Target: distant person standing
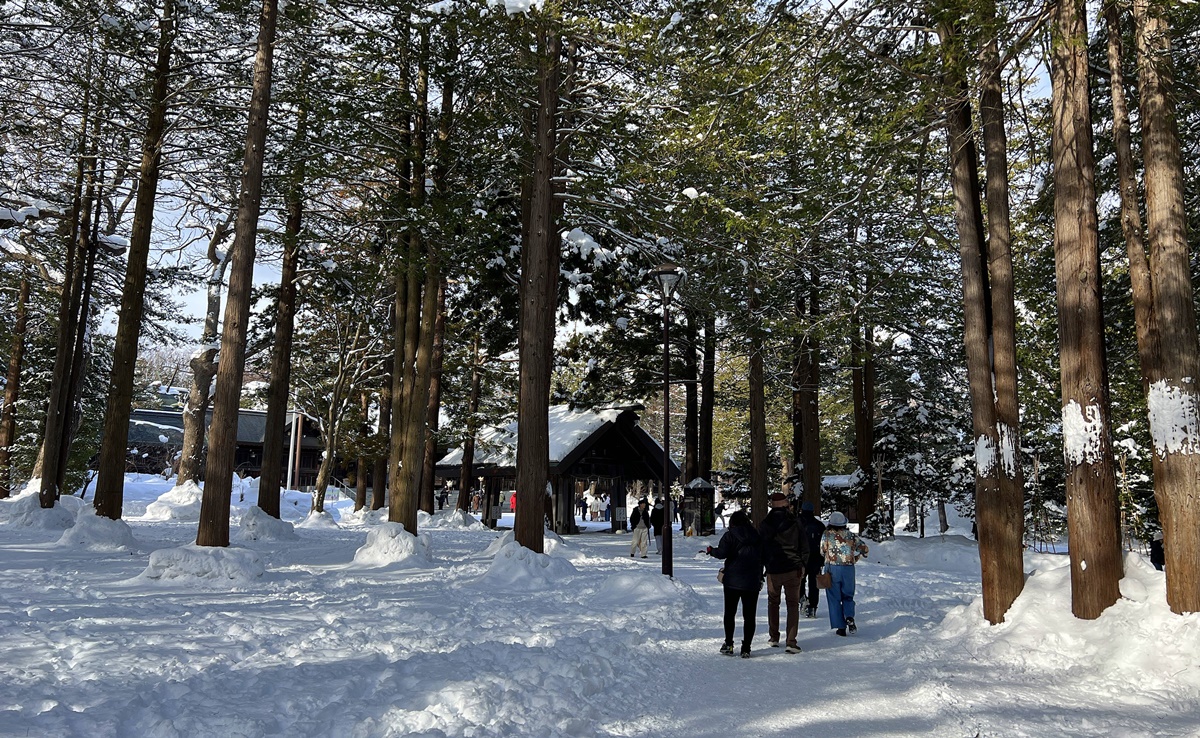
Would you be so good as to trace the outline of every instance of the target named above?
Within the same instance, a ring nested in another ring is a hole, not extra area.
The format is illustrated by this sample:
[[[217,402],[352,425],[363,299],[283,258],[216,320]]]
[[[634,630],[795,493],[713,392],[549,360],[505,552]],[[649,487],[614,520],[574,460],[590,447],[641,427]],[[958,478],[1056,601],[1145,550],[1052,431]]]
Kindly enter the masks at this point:
[[[632,532],[631,551],[630,556],[634,557],[636,552],[640,550],[642,558],[647,558],[649,531],[651,526],[647,499],[639,500],[638,505],[631,514],[629,520]]]
[[[820,590],[817,586],[816,579],[821,570],[824,560],[820,547],[820,543],[826,527],[824,523],[816,517],[814,504],[808,500],[801,504],[800,523],[803,528],[808,541],[809,556],[806,568],[807,600],[805,612],[805,618],[815,618],[817,614]]]
[[[725,514],[726,504],[724,500],[720,500],[714,508],[714,518],[720,520],[722,529],[728,527]]]
[[[650,513],[650,522],[653,529],[653,534],[655,541],[656,553],[661,554],[662,550],[664,518],[665,514],[664,510],[664,506],[661,500],[657,500],[652,511]]]
[[[586,494],[578,498],[577,505],[579,509],[580,521],[585,523],[587,519],[588,503]]]
[[[1150,561],[1156,570],[1163,571],[1165,564],[1165,553],[1163,545],[1163,533],[1158,530],[1154,535],[1149,545],[1150,549]]]
[[[798,520],[792,513],[786,496],[775,492],[769,499],[770,510],[759,526],[759,536],[762,542],[763,560],[767,574],[769,645],[777,648],[780,644],[779,610],[782,599],[786,604],[786,652],[792,654],[801,652],[797,640],[800,592],[809,557],[809,544],[803,528]]]
[[[719,653],[733,656],[733,639],[738,605],[741,604],[743,619],[743,639],[740,650],[741,658],[750,658],[752,640],[755,632],[757,603],[763,580],[763,565],[760,539],[747,514],[740,510],[731,514],[729,527],[723,535],[717,547],[706,547],[705,552],[714,557],[725,561],[723,579],[724,609],[723,613],[724,641]]]
[[[600,506],[600,501],[598,495],[592,495],[589,501],[589,506],[590,520],[594,522],[599,520]]]
[[[827,572],[831,574],[832,583],[828,593],[828,605],[831,628],[835,629],[838,636],[856,633],[854,596],[855,588],[855,564],[859,558],[867,555],[868,548],[857,535],[848,529],[846,515],[836,510],[830,517],[828,525],[822,537],[820,550],[823,556]]]
[[[515,490],[510,497],[510,509],[515,516],[516,502],[517,496]]]
[[[443,486],[440,491],[438,497],[438,510],[444,510],[449,497],[449,492],[448,487]]]

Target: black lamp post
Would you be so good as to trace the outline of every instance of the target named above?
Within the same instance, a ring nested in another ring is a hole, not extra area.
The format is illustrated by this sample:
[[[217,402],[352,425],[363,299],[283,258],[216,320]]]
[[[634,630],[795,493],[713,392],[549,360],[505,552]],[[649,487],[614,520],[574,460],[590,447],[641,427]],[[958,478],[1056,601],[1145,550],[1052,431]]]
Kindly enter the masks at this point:
[[[684,273],[677,265],[667,262],[652,271],[652,275],[659,281],[663,292],[663,477],[664,531],[662,545],[662,574],[673,577],[672,531],[673,523],[673,504],[670,492],[670,375],[669,367],[670,351],[670,317],[669,304],[674,291],[684,278]]]

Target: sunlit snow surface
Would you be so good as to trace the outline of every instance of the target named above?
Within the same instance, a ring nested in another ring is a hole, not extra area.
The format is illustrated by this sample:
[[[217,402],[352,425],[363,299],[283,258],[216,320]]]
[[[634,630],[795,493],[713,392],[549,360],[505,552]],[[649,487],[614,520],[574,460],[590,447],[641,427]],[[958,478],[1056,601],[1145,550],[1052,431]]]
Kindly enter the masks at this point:
[[[125,490],[127,528],[86,519],[84,531],[67,537],[62,526],[91,510],[73,503],[46,514],[24,497],[0,504],[0,736],[363,736],[738,736],[1023,736],[1200,736],[1200,616],[1175,617],[1166,609],[1163,577],[1136,555],[1127,556],[1122,600],[1096,622],[1071,617],[1066,555],[1027,554],[1028,583],[1003,626],[982,623],[975,543],[960,535],[877,543],[858,570],[858,636],[840,639],[830,632],[824,601],[817,620],[801,620],[799,656],[766,647],[765,595],[760,602],[753,659],[721,657],[720,593],[715,562],[698,551],[717,540],[674,537],[675,581],[661,577],[659,558],[630,559],[628,536],[603,533],[596,523],[586,535],[546,538],[547,554],[533,554],[458,515],[434,514],[414,539],[376,513],[352,515],[345,499],[328,502],[334,525],[296,526],[293,539],[242,515],[255,496],[236,497],[231,530],[255,529],[221,555],[194,547],[195,522],[141,516],[171,485],[153,477],[130,477]],[[307,496],[288,493],[283,518],[297,524],[308,516]]]

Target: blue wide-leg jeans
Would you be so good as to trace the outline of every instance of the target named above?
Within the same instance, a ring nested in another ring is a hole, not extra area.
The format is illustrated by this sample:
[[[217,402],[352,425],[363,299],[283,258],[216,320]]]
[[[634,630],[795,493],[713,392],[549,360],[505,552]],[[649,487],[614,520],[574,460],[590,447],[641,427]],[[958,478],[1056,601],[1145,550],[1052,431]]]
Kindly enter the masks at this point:
[[[854,592],[855,588],[855,567],[851,565],[827,565],[826,569],[831,575],[832,582],[827,594],[830,623],[832,629],[846,628],[846,618],[853,618],[855,614]]]

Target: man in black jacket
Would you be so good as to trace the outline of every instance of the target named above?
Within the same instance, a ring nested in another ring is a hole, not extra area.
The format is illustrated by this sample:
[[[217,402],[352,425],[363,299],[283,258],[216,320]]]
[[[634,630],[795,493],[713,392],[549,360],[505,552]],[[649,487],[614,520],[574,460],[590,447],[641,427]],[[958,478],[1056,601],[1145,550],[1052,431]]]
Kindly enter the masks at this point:
[[[805,533],[809,547],[809,556],[806,569],[807,589],[807,600],[805,614],[806,618],[815,618],[819,601],[819,589],[816,582],[816,577],[821,571],[824,561],[820,551],[820,542],[826,527],[822,521],[816,517],[814,503],[806,501],[802,505],[799,521]]]
[[[789,511],[787,498],[783,494],[775,493],[770,498],[770,510],[759,526],[759,532],[764,548],[764,561],[767,573],[769,645],[776,647],[780,646],[779,610],[781,595],[787,606],[786,637],[786,653],[800,653],[797,641],[800,590],[809,556],[809,545],[803,529],[796,517]]]

